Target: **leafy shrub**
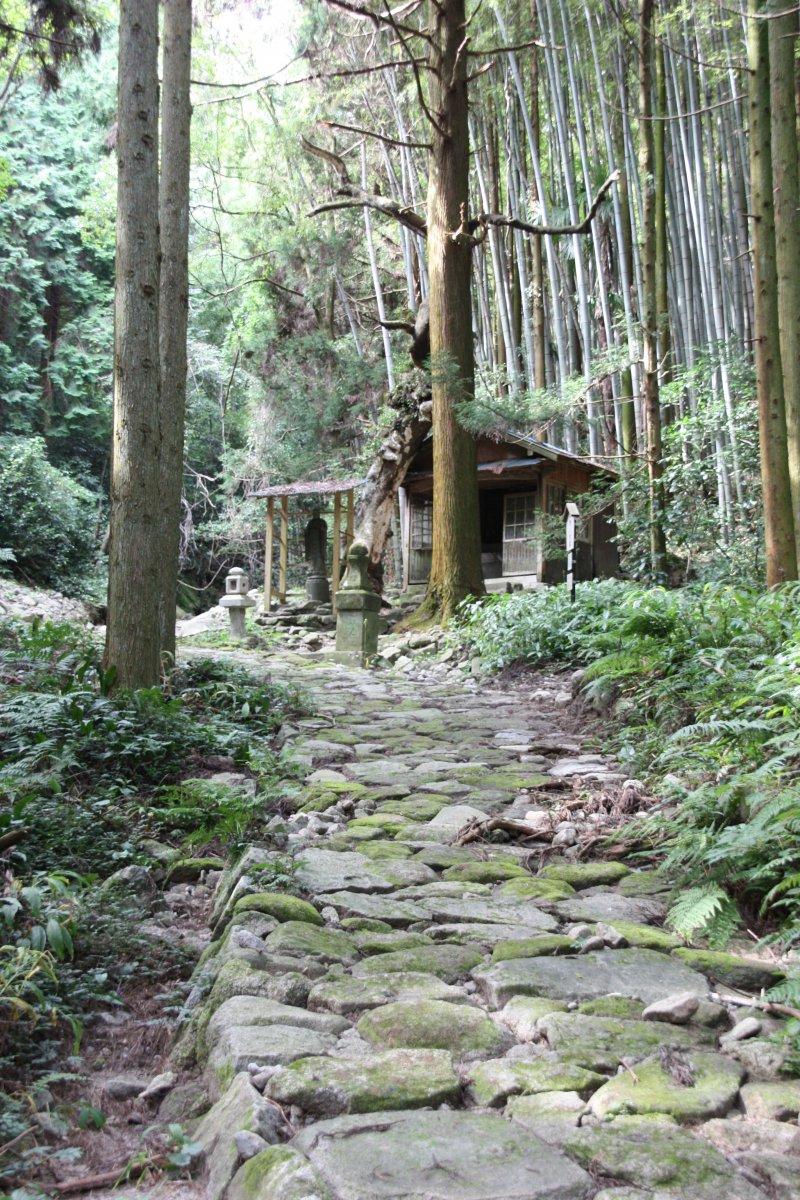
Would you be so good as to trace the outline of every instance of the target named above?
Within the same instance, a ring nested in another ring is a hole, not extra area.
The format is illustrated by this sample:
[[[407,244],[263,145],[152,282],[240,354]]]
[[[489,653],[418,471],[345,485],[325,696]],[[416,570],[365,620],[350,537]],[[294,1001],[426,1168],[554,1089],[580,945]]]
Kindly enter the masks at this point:
[[[12,551],[16,567],[23,576],[38,584],[70,590],[74,588],[81,575],[90,565],[94,555],[97,518],[97,497],[47,460],[44,440],[36,437],[22,438],[8,436],[0,437],[0,545]]]

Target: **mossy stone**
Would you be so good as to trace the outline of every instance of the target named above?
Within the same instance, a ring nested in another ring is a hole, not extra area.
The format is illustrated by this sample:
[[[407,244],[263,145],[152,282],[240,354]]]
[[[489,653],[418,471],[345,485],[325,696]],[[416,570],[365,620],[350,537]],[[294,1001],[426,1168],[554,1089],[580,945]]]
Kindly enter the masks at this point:
[[[567,899],[575,894],[575,889],[569,884],[562,880],[544,879],[540,876],[535,878],[527,875],[510,879],[502,885],[498,894],[503,897],[522,899],[540,899],[554,902]]]
[[[626,938],[630,946],[666,951],[671,950],[680,945],[680,939],[673,934],[663,928],[621,920],[613,919],[606,923]]]
[[[441,845],[427,845],[413,855],[414,860],[434,869],[442,870],[458,863],[471,860],[471,856],[469,850],[460,847]]]
[[[517,863],[499,860],[493,861],[478,861],[454,865],[446,869],[444,873],[444,880],[450,880],[493,884],[516,878],[529,878],[529,873],[522,868]]]
[[[492,952],[492,961],[496,962],[519,958],[526,958],[552,954],[563,954],[574,952],[575,945],[571,938],[560,935],[542,935],[524,939],[502,941],[495,946]]]
[[[308,1200],[312,1196],[317,1200],[333,1200],[332,1194],[313,1168],[305,1156],[287,1146],[275,1145],[269,1147],[244,1163],[237,1172],[226,1191],[226,1200],[264,1200],[269,1197],[279,1200]]]
[[[719,1200],[720,1195],[729,1200],[756,1200],[760,1193],[742,1178],[731,1163],[708,1143],[664,1122],[640,1119],[618,1120],[612,1123],[584,1127],[569,1132],[564,1142],[564,1149],[573,1159],[605,1177],[645,1189],[648,1196],[654,1193],[672,1198],[685,1197],[694,1200]]]
[[[344,931],[324,928],[299,921],[286,921],[267,937],[265,944],[268,951],[276,951],[296,955],[308,955],[325,961],[336,962],[350,962],[355,960],[358,956],[355,944],[351,937]]]
[[[338,835],[327,842],[327,848],[344,848],[356,843],[367,842],[381,838],[387,830],[374,826],[355,825],[351,822],[343,833]]]
[[[470,1095],[476,1104],[486,1107],[499,1107],[510,1095],[530,1095],[539,1093],[569,1091],[578,1092],[585,1100],[607,1080],[605,1076],[573,1064],[554,1062],[545,1059],[528,1061],[501,1058],[481,1063],[470,1069],[468,1078]]]
[[[355,932],[354,940],[360,953],[364,955],[374,955],[412,949],[418,947],[432,944],[432,939],[424,933],[410,933],[390,929],[389,931],[373,932],[369,931]]]
[[[550,1013],[566,1011],[567,1005],[565,1001],[553,1000],[542,997],[516,996],[509,1000],[499,1015],[502,1022],[513,1031],[519,1041],[531,1041],[538,1037],[538,1022]]]
[[[611,885],[619,881],[629,874],[629,868],[618,862],[598,862],[583,863],[553,863],[543,868],[539,877],[564,881],[576,889],[580,889],[603,885]]]
[[[360,828],[373,828],[383,831],[389,831],[394,832],[398,831],[408,824],[408,819],[400,815],[383,810],[366,816],[356,818],[348,823],[347,828],[348,833]]]
[[[666,877],[658,872],[641,870],[632,870],[629,874],[619,881],[618,888],[620,894],[631,897],[655,895],[670,891],[673,885]]]
[[[401,800],[390,800],[381,806],[381,812],[392,813],[404,817],[407,821],[426,822],[435,817],[442,808],[446,807],[447,802],[443,797],[432,794],[420,794]]]
[[[285,893],[273,892],[261,892],[244,896],[235,902],[233,911],[234,915],[249,911],[253,911],[270,915],[280,922],[295,921],[321,926],[325,923],[320,914],[309,902]]]
[[[751,991],[774,986],[784,980],[784,974],[781,969],[769,963],[724,952],[689,948],[677,948],[672,954],[691,967],[715,981],[736,989]]]
[[[357,1028],[362,1037],[377,1047],[398,1047],[447,1050],[459,1059],[466,1055],[488,1057],[503,1053],[512,1043],[511,1035],[486,1016],[483,1011],[466,1004],[458,1005],[436,1000],[400,1001],[372,1009],[359,1020]]]
[[[454,983],[466,976],[470,970],[484,959],[484,950],[475,944],[462,945],[446,943],[421,946],[411,949],[374,955],[365,959],[356,966],[354,973],[361,976],[375,973],[398,972],[424,973],[437,976],[447,983]]]
[[[176,883],[193,881],[198,879],[205,871],[224,871],[225,863],[223,859],[213,856],[180,859],[172,863],[167,872],[164,882],[165,888]]]
[[[374,840],[359,843],[359,852],[367,858],[374,860],[400,860],[410,858],[413,852],[407,845],[379,838]]]
[[[569,1012],[556,1012],[543,1017],[538,1024],[538,1031],[545,1036],[550,1047],[561,1057],[591,1070],[615,1071],[623,1060],[637,1062],[646,1058],[666,1046],[681,1052],[693,1051],[702,1037],[709,1037],[705,1031],[693,1031],[686,1028],[608,1016],[598,1016]]]
[[[724,1115],[735,1104],[744,1072],[740,1065],[720,1055],[696,1050],[675,1055],[665,1066],[658,1058],[638,1063],[633,1074],[625,1072],[606,1082],[591,1098],[590,1107],[595,1116],[605,1119],[623,1114],[665,1114],[680,1122],[690,1122]]]
[[[613,1017],[625,1020],[638,1020],[642,1017],[643,1006],[640,1001],[623,996],[610,995],[583,1002],[578,1005],[577,1012],[583,1015]]]
[[[352,932],[387,933],[392,932],[393,928],[388,922],[374,918],[360,917],[346,917],[341,920],[341,926],[344,930]]]
[[[398,1049],[356,1059],[340,1059],[325,1057],[311,1057],[298,1060],[273,1075],[268,1082],[265,1094],[282,1105],[297,1105],[305,1112],[318,1117],[330,1117],[345,1113],[365,1113],[426,1107],[455,1102],[460,1096],[461,1084],[454,1070],[450,1054],[440,1050]]]

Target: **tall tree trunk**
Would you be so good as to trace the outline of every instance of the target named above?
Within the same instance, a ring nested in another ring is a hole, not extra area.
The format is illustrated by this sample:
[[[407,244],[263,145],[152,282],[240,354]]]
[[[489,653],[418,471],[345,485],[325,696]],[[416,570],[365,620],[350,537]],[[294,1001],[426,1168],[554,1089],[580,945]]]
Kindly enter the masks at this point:
[[[778,315],[790,478],[796,539],[800,556],[800,174],[798,167],[797,107],[795,85],[795,57],[798,32],[798,15],[779,0],[772,0],[771,10],[782,14],[767,21],[769,53],[771,130]]]
[[[672,356],[668,298],[668,275],[669,253],[667,214],[667,124],[665,119],[659,119],[654,123],[656,208],[656,300],[658,331],[658,344],[662,386],[672,381]],[[659,40],[656,51],[656,99],[657,117],[664,118],[667,112],[666,78],[663,42]],[[672,417],[672,410],[669,406],[665,411],[665,421]]]
[[[430,107],[437,123],[431,130],[432,139],[427,203],[434,473],[432,566],[424,609],[447,619],[466,595],[483,593],[475,440],[459,423],[455,407],[474,393],[474,356],[471,309],[471,244],[467,238],[454,239],[451,235],[459,226],[469,200],[469,150],[464,0],[430,0],[428,25],[432,35],[430,86]]]
[[[114,420],[111,479],[111,506],[107,635],[104,662],[116,671],[116,685],[125,689],[157,684],[160,667],[158,542],[157,537],[160,490],[159,470],[161,454],[159,341],[158,116],[158,0],[120,0],[117,152],[118,166],[114,372]]]
[[[161,410],[162,414],[161,511],[163,545],[160,564],[160,611],[161,651],[168,663],[174,661],[181,500],[183,477],[187,363],[189,197],[191,104],[190,85],[192,19],[191,0],[164,0],[161,190],[160,213],[162,254],[160,308]]]
[[[772,586],[797,577],[797,559],[791,494],[779,333],[779,323],[771,151],[768,35],[761,0],[748,0],[749,129],[753,232],[752,238],[755,280],[754,310],[755,354],[765,535],[767,585]]]
[[[542,239],[535,237],[530,240],[532,260],[531,280],[532,286],[533,336],[534,352],[534,387],[542,390],[547,386],[545,359],[545,335],[544,278],[542,247]],[[531,88],[530,121],[534,142],[534,151],[538,159],[540,155],[540,136],[541,124],[539,100],[539,68],[538,47],[533,46],[531,52]],[[537,0],[530,0],[532,37],[539,38],[539,20]],[[531,180],[530,189],[531,201],[535,204],[539,198],[535,176]]]
[[[642,318],[643,394],[648,475],[651,568],[654,578],[664,578],[666,566],[666,546],[664,528],[664,496],[657,344],[655,148],[654,142],[652,93],[653,75],[653,30],[654,0],[639,0],[639,162],[643,201],[641,240],[641,266],[643,299]]]

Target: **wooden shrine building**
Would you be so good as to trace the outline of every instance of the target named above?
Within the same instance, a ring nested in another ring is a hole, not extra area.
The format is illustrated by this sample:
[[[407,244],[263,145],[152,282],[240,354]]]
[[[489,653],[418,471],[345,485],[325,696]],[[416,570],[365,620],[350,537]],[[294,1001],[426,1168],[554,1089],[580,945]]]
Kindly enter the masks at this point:
[[[476,438],[483,572],[488,590],[499,590],[511,583],[526,586],[563,581],[567,570],[563,556],[548,560],[542,530],[543,513],[562,519],[567,501],[584,494],[598,477],[617,478],[615,473],[591,461],[523,435],[504,435],[499,439],[484,435]],[[410,465],[400,496],[405,588],[425,584],[431,567],[432,534],[433,446],[429,435]],[[617,550],[612,538],[616,531],[611,508],[579,522],[577,531],[576,580],[615,575],[619,567]]]

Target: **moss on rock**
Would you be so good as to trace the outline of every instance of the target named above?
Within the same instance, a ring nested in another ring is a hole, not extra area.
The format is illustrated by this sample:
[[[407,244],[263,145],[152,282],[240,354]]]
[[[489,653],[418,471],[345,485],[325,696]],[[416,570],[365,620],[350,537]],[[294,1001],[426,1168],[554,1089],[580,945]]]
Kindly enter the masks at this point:
[[[449,880],[494,884],[516,878],[530,878],[529,873],[516,862],[505,860],[492,860],[458,864],[445,869],[444,879]]]
[[[556,879],[566,882],[576,889],[615,884],[629,874],[629,868],[618,862],[598,862],[581,863],[553,863],[543,868],[539,878]]]
[[[688,965],[713,980],[733,988],[750,991],[773,986],[785,979],[781,969],[767,962],[719,951],[685,948],[681,947],[673,951],[674,956],[680,959]]]
[[[278,892],[260,892],[241,897],[235,904],[233,910],[234,915],[249,911],[253,911],[270,915],[280,922],[304,922],[314,925],[323,926],[324,920],[312,904],[295,896]]]
[[[376,1046],[447,1050],[459,1059],[466,1055],[487,1057],[503,1053],[513,1043],[510,1034],[500,1027],[480,1010],[468,1005],[458,1005],[435,1000],[399,1001],[376,1008],[362,1016],[358,1023],[358,1030],[362,1037]]]
[[[520,958],[536,957],[541,955],[564,954],[575,951],[575,945],[571,938],[561,935],[554,934],[536,936],[529,938],[499,942],[492,951],[492,961],[496,962]]]
[[[532,878],[529,874],[524,877],[515,877],[505,882],[499,890],[499,895],[505,898],[526,899],[540,899],[554,902],[567,899],[575,894],[575,889],[565,881],[540,877]]]
[[[634,1073],[619,1074],[596,1092],[590,1101],[591,1112],[602,1119],[624,1114],[665,1114],[680,1122],[690,1122],[724,1115],[735,1104],[743,1074],[742,1066],[720,1055],[701,1051],[690,1051],[636,1064]]]
[[[469,1093],[476,1104],[487,1107],[500,1107],[509,1096],[568,1091],[578,1093],[585,1100],[605,1082],[605,1076],[573,1064],[543,1059],[528,1061],[501,1058],[478,1064],[470,1069],[468,1077]]]

